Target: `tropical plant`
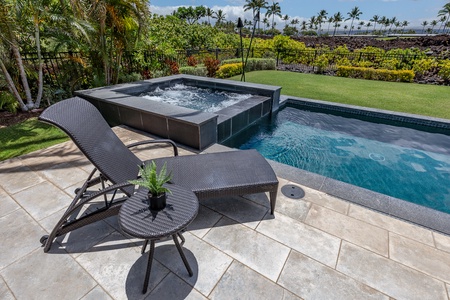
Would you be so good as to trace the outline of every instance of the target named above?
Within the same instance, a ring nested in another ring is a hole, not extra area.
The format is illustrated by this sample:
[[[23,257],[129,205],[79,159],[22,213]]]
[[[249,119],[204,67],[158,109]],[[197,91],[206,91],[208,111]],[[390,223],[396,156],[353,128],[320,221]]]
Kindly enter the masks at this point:
[[[222,11],[224,10],[219,9],[215,14],[213,18],[217,19],[215,26],[220,26],[221,24],[225,19],[226,14]]]
[[[319,25],[319,34],[323,33],[322,32],[322,23],[325,23],[327,20],[327,16],[328,14],[326,10],[320,10],[317,17],[317,21]]]
[[[372,22],[374,22],[373,28],[373,32],[375,32],[377,23],[380,21],[380,17],[378,15],[374,15],[370,20]]]
[[[423,26],[422,33],[425,33],[425,28],[428,24],[428,22],[426,21],[424,21],[420,24]]]
[[[268,2],[264,0],[245,0],[246,4],[244,6],[244,11],[251,10],[252,10],[254,19],[261,11],[261,9],[263,9],[267,8]],[[260,29],[260,18],[258,18],[258,32]]]
[[[340,25],[340,21],[341,22],[343,21],[343,17],[341,13],[339,12],[338,12],[334,14],[333,19],[334,25],[334,29],[333,36],[335,36],[336,31],[337,27],[341,26]]]
[[[272,33],[274,32],[275,24],[274,17],[277,16],[281,18],[282,16],[281,12],[281,8],[278,2],[272,2],[272,5],[267,6],[267,11],[265,15],[267,17],[272,17]]]
[[[157,196],[167,192],[171,193],[170,189],[166,188],[164,185],[172,179],[172,173],[167,174],[167,168],[165,162],[158,174],[157,170],[157,166],[154,160],[150,163],[139,167],[140,174],[140,178],[136,180],[129,180],[128,182],[148,189],[150,194],[156,197]]]
[[[353,27],[353,23],[355,19],[359,20],[359,17],[362,13],[356,5],[351,11],[347,13],[349,17],[345,20],[350,20],[351,18],[351,22],[350,29],[348,35],[350,35],[352,31]]]
[[[208,19],[208,24],[211,25],[210,18],[212,18],[214,16],[214,12],[211,8],[207,7],[209,8],[206,8],[206,12],[205,15]]]
[[[445,4],[442,9],[438,11],[438,15],[439,17],[443,17],[447,18],[443,21],[444,27],[443,25],[443,30],[444,34],[446,32],[446,28],[450,18],[450,2],[449,2]]]

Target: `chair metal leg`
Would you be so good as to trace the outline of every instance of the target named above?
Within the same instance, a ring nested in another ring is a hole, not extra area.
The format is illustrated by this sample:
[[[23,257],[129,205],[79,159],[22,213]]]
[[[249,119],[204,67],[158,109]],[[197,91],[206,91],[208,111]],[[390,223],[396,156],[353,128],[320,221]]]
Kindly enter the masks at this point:
[[[183,246],[185,242],[185,239],[181,232],[179,232],[176,234],[180,237],[181,241],[180,245]]]
[[[150,240],[145,240],[141,250],[141,254],[144,254],[147,246],[148,245],[148,241]]]
[[[177,234],[173,234],[175,235],[172,235],[174,242],[182,259],[185,266],[188,272],[190,277],[194,276],[193,275],[193,272],[185,256],[183,251],[177,238]]]
[[[147,292],[150,275],[153,257],[154,254],[155,242],[156,241],[152,240],[150,242],[150,249],[146,272],[144,282],[143,290],[143,294],[145,294]],[[148,240],[145,241],[148,242]]]

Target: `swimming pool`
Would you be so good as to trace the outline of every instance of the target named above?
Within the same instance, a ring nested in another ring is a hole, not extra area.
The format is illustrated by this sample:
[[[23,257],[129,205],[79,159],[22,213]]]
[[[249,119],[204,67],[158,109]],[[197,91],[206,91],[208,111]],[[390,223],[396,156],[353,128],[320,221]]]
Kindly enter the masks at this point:
[[[266,158],[357,186],[447,213],[450,213],[450,130],[432,129],[421,126],[407,126],[403,123],[395,121],[382,121],[377,119],[321,109],[299,107],[291,103],[279,111],[271,121],[260,122],[250,130],[236,138],[227,142],[228,146],[243,149],[256,149]]]

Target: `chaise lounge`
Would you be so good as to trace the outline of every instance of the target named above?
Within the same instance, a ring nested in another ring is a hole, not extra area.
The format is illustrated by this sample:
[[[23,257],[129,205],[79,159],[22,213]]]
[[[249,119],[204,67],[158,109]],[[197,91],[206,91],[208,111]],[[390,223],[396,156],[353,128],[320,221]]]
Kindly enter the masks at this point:
[[[65,132],[95,167],[81,187],[75,190],[76,196],[50,234],[42,237],[41,242],[44,247],[44,252],[48,252],[55,238],[76,229],[113,215],[117,215],[121,206],[129,197],[135,193],[135,186],[130,184],[127,180],[136,179],[139,173],[139,166],[146,163],[140,160],[129,148],[145,144],[165,144],[172,147],[174,156],[155,159],[156,164],[161,166],[166,162],[168,171],[172,172],[173,176],[171,182],[193,191],[199,200],[211,198],[269,192],[271,214],[274,214],[278,185],[278,180],[269,163],[255,150],[234,151],[194,155],[178,156],[178,148],[173,141],[166,139],[144,141],[125,146],[120,139],[116,136],[96,107],[87,101],[78,97],[74,97],[59,102],[49,107],[40,115],[39,120],[55,125]],[[75,216],[84,206],[97,202],[99,197],[104,198],[102,207],[92,212],[87,211],[83,216]],[[101,189],[92,193],[88,188],[101,183]],[[118,198],[120,191],[124,195]]]

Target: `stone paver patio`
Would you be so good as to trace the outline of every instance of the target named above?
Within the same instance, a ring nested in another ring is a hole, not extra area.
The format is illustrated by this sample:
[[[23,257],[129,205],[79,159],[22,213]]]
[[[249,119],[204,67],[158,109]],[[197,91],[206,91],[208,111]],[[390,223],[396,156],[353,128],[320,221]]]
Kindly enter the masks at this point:
[[[120,232],[116,216],[90,225],[59,238],[49,253],[45,254],[38,239],[50,231],[73,197],[73,191],[85,178],[92,167],[71,141],[0,163],[0,229],[2,240],[0,244],[0,299],[445,299],[450,300],[450,237],[367,209],[303,186],[306,195],[301,199],[294,200],[278,195],[275,217],[270,215],[268,197],[262,194],[202,201],[198,216],[185,233],[184,250],[195,276],[189,277],[174,245],[170,240],[157,243],[149,289],[146,295],[141,294],[143,279],[148,252],[140,254],[141,240],[131,239]],[[148,137],[123,127],[113,129],[126,144]],[[146,159],[157,156],[170,155],[170,148],[152,149],[139,149],[139,156]],[[279,178],[281,186],[295,183]]]

